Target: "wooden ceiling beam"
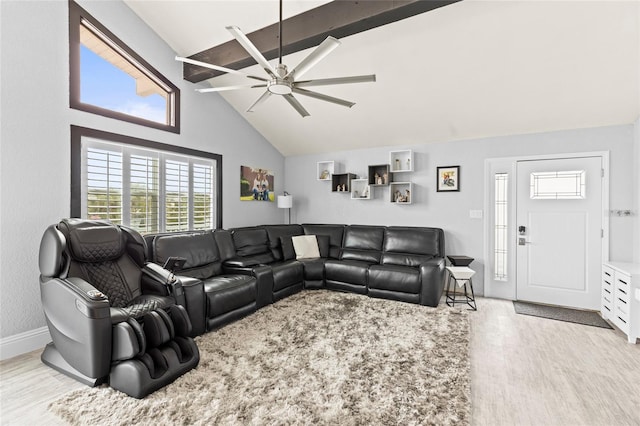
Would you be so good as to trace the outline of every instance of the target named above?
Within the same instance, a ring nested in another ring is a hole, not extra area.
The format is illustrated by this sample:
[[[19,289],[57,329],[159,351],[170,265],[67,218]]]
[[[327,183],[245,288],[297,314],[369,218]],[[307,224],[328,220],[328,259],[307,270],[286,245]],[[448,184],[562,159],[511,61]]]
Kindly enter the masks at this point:
[[[283,56],[316,46],[330,35],[339,39],[455,3],[462,0],[401,0],[369,1],[336,0],[287,19],[283,21]],[[255,60],[244,50],[235,39],[192,55],[189,58],[237,70],[256,64]],[[268,60],[277,58],[279,45],[278,34],[278,22],[246,35]],[[224,73],[185,63],[183,67],[183,77],[194,84]]]

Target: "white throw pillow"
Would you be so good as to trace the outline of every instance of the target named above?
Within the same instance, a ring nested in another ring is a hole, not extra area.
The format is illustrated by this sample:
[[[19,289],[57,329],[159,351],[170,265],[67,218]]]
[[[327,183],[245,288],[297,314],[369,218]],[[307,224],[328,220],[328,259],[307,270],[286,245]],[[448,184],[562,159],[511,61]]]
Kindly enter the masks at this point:
[[[293,236],[292,241],[296,255],[296,259],[313,258],[318,258],[320,257],[318,245],[317,240],[315,235],[302,235],[300,236]]]

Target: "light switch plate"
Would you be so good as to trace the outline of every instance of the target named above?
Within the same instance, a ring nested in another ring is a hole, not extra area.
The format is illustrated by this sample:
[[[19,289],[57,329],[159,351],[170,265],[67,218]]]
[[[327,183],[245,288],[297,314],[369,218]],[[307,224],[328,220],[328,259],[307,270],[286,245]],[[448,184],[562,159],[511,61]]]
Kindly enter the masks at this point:
[[[635,299],[640,302],[640,288],[636,288],[635,291]]]
[[[472,219],[482,219],[483,217],[483,210],[470,210],[469,213],[469,217]]]

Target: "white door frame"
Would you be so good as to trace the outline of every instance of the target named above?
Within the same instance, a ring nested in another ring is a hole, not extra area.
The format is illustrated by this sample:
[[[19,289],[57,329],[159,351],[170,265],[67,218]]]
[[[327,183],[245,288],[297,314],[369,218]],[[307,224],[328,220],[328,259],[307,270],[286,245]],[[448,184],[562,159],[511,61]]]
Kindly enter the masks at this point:
[[[485,168],[484,209],[485,213],[484,230],[484,257],[485,261],[484,276],[484,296],[516,300],[516,251],[517,247],[516,212],[517,176],[516,169],[518,161],[561,159],[588,157],[601,157],[603,170],[602,207],[603,211],[602,222],[603,238],[601,239],[602,245],[602,262],[607,261],[609,257],[609,198],[610,194],[609,181],[610,151],[591,151],[587,152],[580,152],[534,155],[511,157],[491,158],[485,160]],[[494,186],[494,174],[498,172],[508,173],[509,181],[508,195],[509,199],[508,222],[509,226],[508,235],[508,281],[494,281],[494,257],[493,253],[494,217],[495,213],[493,200]]]

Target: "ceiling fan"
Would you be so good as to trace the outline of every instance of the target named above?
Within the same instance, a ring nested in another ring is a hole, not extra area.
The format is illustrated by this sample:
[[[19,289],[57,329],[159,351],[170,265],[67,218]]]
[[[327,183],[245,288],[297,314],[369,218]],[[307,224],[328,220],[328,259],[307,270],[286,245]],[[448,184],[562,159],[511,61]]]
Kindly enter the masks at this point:
[[[289,71],[286,65],[282,63],[282,0],[280,0],[279,31],[279,64],[274,68],[239,28],[235,26],[225,27],[240,44],[268,74],[268,78],[247,74],[243,72],[183,57],[176,56],[175,60],[224,72],[235,74],[263,82],[255,85],[240,85],[195,89],[199,92],[216,92],[252,88],[266,88],[265,92],[250,106],[247,112],[251,112],[265,101],[272,95],[281,95],[303,118],[310,115],[293,94],[297,94],[306,96],[348,107],[352,107],[355,103],[305,89],[305,87],[368,82],[376,82],[376,74],[355,76],[307,80],[299,80],[303,75],[342,43],[336,38],[329,36],[293,69]]]

